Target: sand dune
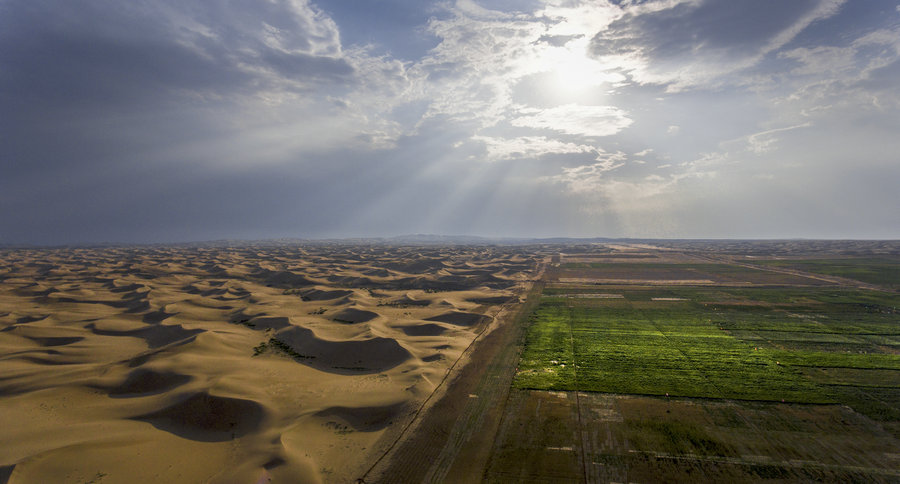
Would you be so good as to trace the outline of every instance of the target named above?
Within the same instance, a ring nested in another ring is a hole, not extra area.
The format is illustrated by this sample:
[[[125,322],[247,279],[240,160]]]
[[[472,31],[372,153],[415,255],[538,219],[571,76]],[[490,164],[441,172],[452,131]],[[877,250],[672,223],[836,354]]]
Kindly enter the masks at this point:
[[[512,248],[476,247],[289,246],[271,246],[0,250],[0,429],[0,482],[266,482],[352,482],[385,450],[476,335],[508,300],[516,301],[535,263]]]
[[[428,299],[415,299],[408,294],[405,294],[404,296],[391,300],[388,305],[404,307],[407,306],[428,306],[432,304],[432,301]]]
[[[323,301],[343,298],[353,294],[353,291],[342,290],[310,289],[299,293],[304,300],[311,301]]]
[[[320,417],[330,425],[343,430],[351,429],[364,432],[370,432],[384,429],[396,419],[400,417],[409,406],[408,402],[400,402],[395,404],[377,407],[348,407],[336,406],[325,409],[316,413],[315,417]]]

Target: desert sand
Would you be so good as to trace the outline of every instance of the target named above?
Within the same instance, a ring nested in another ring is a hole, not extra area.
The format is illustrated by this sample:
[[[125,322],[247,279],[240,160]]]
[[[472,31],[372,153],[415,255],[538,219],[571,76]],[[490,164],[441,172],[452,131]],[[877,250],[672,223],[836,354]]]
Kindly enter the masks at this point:
[[[0,482],[352,482],[386,451],[434,392],[471,342],[507,308],[516,305],[535,268],[535,260],[511,247],[399,247],[339,245],[204,246],[37,249],[0,250]]]

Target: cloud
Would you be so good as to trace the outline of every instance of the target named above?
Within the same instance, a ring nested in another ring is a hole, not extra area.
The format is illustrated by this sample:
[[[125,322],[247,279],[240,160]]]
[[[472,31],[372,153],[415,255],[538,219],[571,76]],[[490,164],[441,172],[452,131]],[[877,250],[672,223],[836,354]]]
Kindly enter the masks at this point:
[[[544,8],[533,12],[508,14],[474,7],[472,2],[458,2],[447,7],[448,17],[431,19],[427,31],[441,40],[437,46],[410,69],[418,88],[417,94],[429,102],[425,118],[445,117],[461,122],[474,122],[481,128],[509,124],[520,127],[546,128],[549,122],[567,114],[577,116],[589,126],[582,128],[575,127],[574,122],[566,123],[557,131],[586,136],[606,136],[622,129],[629,123],[623,110],[609,106],[576,106],[572,103],[541,107],[542,113],[535,111],[530,99],[518,100],[514,98],[514,88],[525,80],[546,74],[558,81],[545,83],[540,88],[549,94],[570,89],[612,85],[622,78],[585,56],[589,36],[621,14],[619,7],[603,2],[552,2]]]
[[[864,34],[854,39],[845,45],[821,45],[810,47],[799,47],[778,53],[778,58],[794,61],[795,65],[791,70],[793,84],[802,83],[807,86],[832,87],[845,88],[871,78],[877,71],[897,62],[900,57],[900,26],[889,29],[878,29]]]
[[[570,36],[577,38],[591,36],[599,30],[605,29],[614,21],[623,15],[621,8],[609,2],[551,0],[547,2],[545,7],[533,13],[536,21],[547,22],[547,35],[556,36]]]
[[[512,104],[511,88],[517,79],[536,72],[532,60],[541,48],[533,43],[543,34],[544,26],[523,16],[517,17],[474,8],[472,2],[461,2],[449,8],[450,17],[445,19],[432,18],[427,28],[428,32],[440,39],[439,44],[412,68],[418,91],[411,93],[427,100],[429,108],[424,117],[448,117],[458,120],[474,120],[484,125],[492,125],[504,119],[507,111]]]
[[[774,149],[778,139],[775,135],[781,133],[797,129],[811,127],[812,123],[807,122],[802,124],[780,128],[777,128],[755,133],[747,137],[747,141],[748,149],[756,154],[760,154],[772,151]]]
[[[546,178],[550,181],[563,184],[571,192],[575,194],[593,194],[604,193],[603,187],[607,185],[606,174],[624,165],[627,158],[624,153],[618,152],[614,153],[604,153],[598,156],[598,163],[570,168],[564,167],[561,174]]]
[[[574,40],[579,39],[584,37],[584,34],[560,35],[554,35],[544,34],[535,41],[536,43],[545,42],[550,45],[554,47],[564,47],[568,43]]]
[[[134,84],[162,87],[170,94],[181,89],[206,96],[210,88],[221,94],[223,90],[239,88],[246,92],[258,92],[273,89],[303,90],[318,82],[344,79],[353,74],[354,68],[342,53],[337,26],[318,9],[305,1],[273,1],[257,6],[194,1],[130,2],[126,4],[104,0],[86,0],[79,3],[37,0],[33,2],[11,1],[4,5],[4,61],[16,66],[20,74],[33,73],[33,69],[56,69],[68,79],[111,81],[127,80]]]
[[[598,153],[598,149],[592,146],[567,142],[540,136],[509,138],[490,137],[477,135],[472,137],[471,139],[485,144],[488,154],[488,159],[493,160],[521,159],[536,158],[550,154],[567,154]]]
[[[513,126],[541,129],[552,130],[572,135],[580,135],[590,137],[602,137],[616,134],[631,125],[633,121],[629,118],[624,110],[613,106],[587,106],[572,104],[545,109],[526,108],[518,111],[523,114],[511,120]]]
[[[0,8],[0,155],[0,236],[51,240],[165,236],[169,239],[229,236],[230,229],[265,235],[360,235],[377,232],[531,230],[511,223],[574,235],[655,235],[726,235],[745,219],[757,220],[772,233],[807,236],[860,220],[812,210],[866,212],[879,227],[895,220],[897,163],[900,99],[900,38],[894,4],[887,1],[845,2],[834,0],[660,0],[511,2],[496,0],[391,2],[392,10],[369,22],[369,14],[338,0],[268,0],[264,2],[145,0],[5,0]],[[797,203],[811,208],[793,220],[789,214]],[[387,53],[409,41],[402,60]],[[782,219],[767,226],[771,211]]]
[[[659,8],[633,8],[606,29],[598,31],[591,41],[591,53],[600,60],[627,73],[635,83],[665,85],[670,93],[696,87],[736,81],[728,78],[760,63],[766,55],[781,48],[814,22],[836,15],[845,0],[806,0],[793,2],[740,0],[711,0],[704,2],[672,2],[658,3]]]
[[[337,25],[320,9],[306,0],[281,0],[258,3],[214,1],[140,1],[124,3],[105,0],[66,1],[6,1],[0,24],[0,102],[6,123],[21,131],[58,131],[71,138],[71,156],[76,156],[91,143],[104,143],[110,148],[127,140],[157,152],[160,157],[209,164],[242,165],[264,162],[289,162],[306,153],[356,146],[367,149],[391,146],[401,132],[400,126],[386,115],[408,87],[405,65],[389,58],[372,56],[362,49],[343,49]],[[29,145],[34,139],[21,139],[15,142]]]

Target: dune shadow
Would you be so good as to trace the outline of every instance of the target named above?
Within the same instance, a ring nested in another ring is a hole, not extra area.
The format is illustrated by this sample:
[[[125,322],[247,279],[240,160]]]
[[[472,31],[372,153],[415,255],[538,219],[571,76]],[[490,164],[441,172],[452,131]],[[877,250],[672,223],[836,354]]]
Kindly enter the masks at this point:
[[[380,337],[363,340],[335,341],[320,339],[309,329],[293,326],[278,332],[272,342],[280,346],[297,361],[320,370],[336,373],[378,373],[395,367],[412,358],[411,354],[394,339]]]
[[[190,330],[186,329],[180,324],[172,325],[164,325],[158,324],[132,330],[105,330],[97,328],[95,322],[84,326],[98,336],[125,336],[143,339],[151,349],[162,347],[176,342],[184,340],[205,331],[201,329],[194,329]]]
[[[303,300],[310,301],[324,301],[342,298],[353,294],[353,291],[345,290],[332,290],[310,289],[299,292],[299,294]]]
[[[430,323],[422,324],[400,327],[399,329],[409,336],[438,336],[447,331],[447,328],[438,324]]]
[[[193,379],[191,376],[172,372],[160,372],[148,369],[138,369],[131,372],[123,383],[109,389],[109,395],[114,398],[127,398],[144,396],[164,393],[187,383]]]
[[[13,464],[9,465],[0,466],[0,484],[6,484],[9,480],[16,466],[17,465]]]
[[[433,321],[468,327],[477,325],[483,322],[491,319],[489,316],[473,313],[460,312],[456,311],[452,311],[440,315],[424,319],[427,321]]]
[[[203,391],[192,395],[186,399],[153,413],[132,417],[133,420],[145,421],[159,429],[190,440],[206,442],[220,442],[237,438],[252,432],[259,427],[265,416],[265,412],[262,406],[256,402],[242,399],[214,396]]]
[[[45,337],[29,336],[25,335],[24,337],[35,342],[44,347],[64,346],[82,341],[84,338],[79,336],[69,337]]]
[[[515,301],[515,296],[496,296],[494,297],[481,297],[467,298],[466,300],[477,304],[484,305],[491,305],[504,304],[511,301]]]
[[[349,324],[355,324],[367,322],[379,317],[379,314],[371,311],[364,310],[353,308],[346,308],[332,315],[332,319],[337,322]]]

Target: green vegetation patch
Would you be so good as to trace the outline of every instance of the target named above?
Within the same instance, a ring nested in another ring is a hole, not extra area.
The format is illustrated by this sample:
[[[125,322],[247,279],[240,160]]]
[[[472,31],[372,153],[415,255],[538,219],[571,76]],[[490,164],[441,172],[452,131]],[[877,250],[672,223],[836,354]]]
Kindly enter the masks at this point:
[[[798,260],[755,260],[753,263],[770,266],[792,268],[820,274],[838,276],[873,284],[881,285],[892,288],[900,288],[900,258],[894,257],[862,257],[860,258],[808,259]]]
[[[746,283],[779,285],[788,284],[821,285],[828,283],[797,275],[779,273],[751,267],[720,263],[622,262],[572,262],[561,264],[561,277],[591,277],[601,279],[644,280],[707,280],[722,283]]]
[[[589,298],[591,288],[549,287],[530,321],[515,386],[522,389],[573,390],[615,393],[814,403],[842,402],[852,395],[860,408],[877,408],[880,416],[897,406],[896,400],[886,403],[871,392],[851,392],[846,389],[867,387],[894,388],[900,379],[900,328],[894,308],[898,295],[834,288],[698,288],[694,287],[630,288],[626,291],[600,286],[592,288],[597,294],[618,293],[622,298]],[[845,375],[855,371],[852,382]]]
[[[540,304],[528,322],[529,329],[526,335],[526,353],[522,356],[517,371],[517,385],[521,388],[530,388],[552,390],[571,389],[575,387],[573,349],[568,312],[560,304]]]

